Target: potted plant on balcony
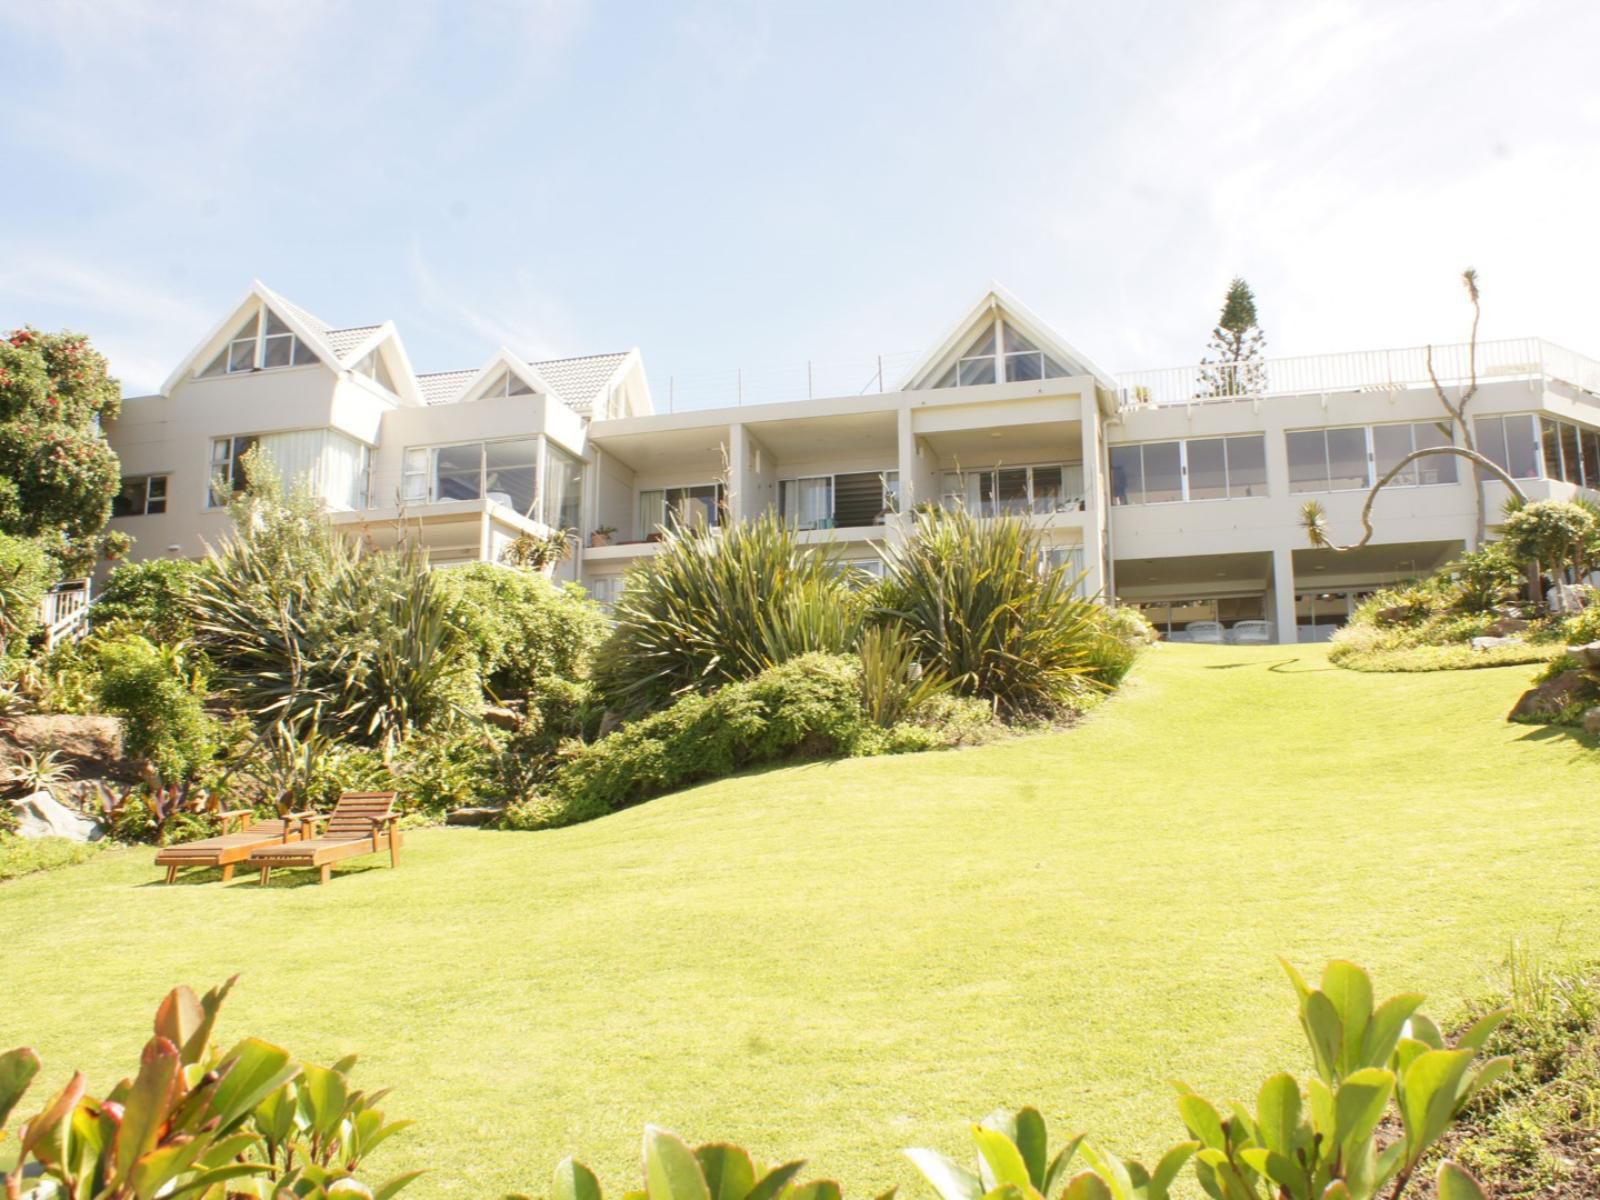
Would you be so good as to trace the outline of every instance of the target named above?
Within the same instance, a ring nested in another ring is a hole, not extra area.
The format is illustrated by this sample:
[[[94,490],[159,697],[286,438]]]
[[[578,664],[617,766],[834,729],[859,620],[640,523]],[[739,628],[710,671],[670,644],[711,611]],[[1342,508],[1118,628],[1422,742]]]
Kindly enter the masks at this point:
[[[603,525],[594,529],[591,534],[590,543],[591,547],[603,547],[611,544],[616,528],[611,526]]]
[[[572,547],[572,531],[557,529],[544,534],[524,532],[507,545],[500,559],[505,564],[538,571],[547,578],[552,575],[557,565],[570,555]]]

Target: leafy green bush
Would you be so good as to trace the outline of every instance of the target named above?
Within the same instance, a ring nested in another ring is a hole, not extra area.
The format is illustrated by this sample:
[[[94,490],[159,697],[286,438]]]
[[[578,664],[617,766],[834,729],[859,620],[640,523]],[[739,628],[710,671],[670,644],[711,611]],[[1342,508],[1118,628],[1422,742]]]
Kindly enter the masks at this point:
[[[1039,533],[1027,521],[1012,517],[979,521],[965,511],[932,509],[918,513],[913,534],[903,543],[885,549],[886,578],[877,595],[881,620],[899,625],[916,640],[919,652],[963,693],[982,697],[1007,717],[1047,716],[1081,704],[1101,687],[1095,678],[1096,605],[1073,594],[1076,581],[1065,565],[1049,566],[1043,556]]]
[[[1435,578],[1452,607],[1464,613],[1486,613],[1515,599],[1523,590],[1526,580],[1522,570],[1504,542],[1493,542],[1474,551],[1466,552],[1441,570]]]
[[[164,781],[175,782],[193,779],[207,768],[216,754],[216,726],[203,710],[206,682],[204,672],[186,659],[180,647],[158,646],[138,634],[99,643],[95,649],[97,696],[104,711],[124,718],[124,748],[128,756],[147,759]]]
[[[861,662],[862,702],[868,716],[881,727],[890,728],[913,716],[931,700],[949,690],[950,684],[938,670],[926,670],[918,660],[916,643],[899,626],[873,626],[864,630],[860,638],[859,657]]]
[[[38,627],[40,602],[56,579],[56,566],[38,541],[0,532],[0,659],[19,654],[26,648],[26,639]]]
[[[187,640],[194,634],[190,615],[194,581],[201,568],[200,564],[186,559],[150,559],[119,565],[111,574],[91,607],[91,619],[97,626],[112,622],[127,623],[152,641],[164,644]]]
[[[1092,623],[1095,634],[1086,654],[1094,678],[1101,683],[1113,687],[1121,683],[1131,669],[1141,651],[1157,640],[1157,632],[1139,610],[1128,606],[1095,605]]]
[[[834,566],[828,547],[806,547],[775,513],[721,530],[694,526],[669,532],[659,551],[629,569],[624,592],[613,608],[614,629],[599,655],[595,678],[599,691],[610,705],[630,713],[646,712],[688,692],[705,692],[725,684],[749,679],[776,665],[809,652],[840,654],[854,647],[860,624],[860,601]]]
[[[1587,574],[1596,557],[1597,545],[1600,541],[1600,523],[1593,509],[1586,505],[1556,500],[1539,500],[1517,507],[1506,515],[1501,527],[1501,538],[1507,554],[1518,563],[1537,561],[1543,569],[1554,574],[1570,568],[1581,578]]]
[[[604,815],[670,790],[790,757],[848,754],[856,748],[868,724],[859,701],[860,667],[852,657],[803,655],[741,683],[727,685],[709,696],[687,695],[662,712],[649,715],[576,752],[558,768],[548,796],[523,809],[514,819],[525,826],[570,824]]]
[[[502,700],[525,696],[550,678],[576,680],[588,677],[595,651],[608,629],[603,611],[577,585],[556,585],[536,572],[481,563],[440,572],[440,585],[476,653],[485,688]]]

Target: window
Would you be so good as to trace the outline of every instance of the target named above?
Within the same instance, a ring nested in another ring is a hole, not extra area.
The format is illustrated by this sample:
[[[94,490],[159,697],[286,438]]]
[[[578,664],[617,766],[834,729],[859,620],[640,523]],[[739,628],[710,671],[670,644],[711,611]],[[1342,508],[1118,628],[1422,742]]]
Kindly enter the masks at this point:
[[[1291,491],[1297,493],[1361,489],[1369,485],[1368,472],[1367,432],[1365,427],[1292,431],[1286,435]]]
[[[247,482],[241,460],[245,454],[257,446],[259,438],[252,436],[213,438],[210,471],[210,486],[207,506],[211,508],[225,507],[234,496],[244,490]]]
[[[1264,435],[1253,434],[1112,447],[1110,454],[1112,501],[1116,505],[1241,498],[1266,495]]]
[[[1516,479],[1537,478],[1540,472],[1534,414],[1523,413],[1503,416],[1481,416],[1474,419],[1474,433],[1478,451]]]
[[[407,448],[403,459],[401,496],[404,503],[425,503],[487,499],[531,518],[535,516],[539,444],[537,439],[516,439],[491,442],[477,442],[446,446]],[[574,473],[574,481],[568,481],[564,463],[559,487],[581,489],[581,463]],[[548,511],[558,517],[564,509],[560,500]],[[551,527],[576,528],[577,516],[574,508],[572,524]]]
[[[205,377],[248,372],[261,369],[305,365],[318,361],[316,354],[294,334],[275,312],[265,309],[252,316],[236,333],[200,374]]]
[[[1050,464],[968,472],[948,471],[943,474],[941,499],[945,508],[961,507],[976,516],[989,517],[1004,514],[1048,514],[1080,510],[1082,506],[1083,477],[1081,464]]]
[[[542,521],[552,529],[575,531],[579,528],[582,485],[582,464],[579,459],[554,445],[547,438],[546,443],[544,490],[542,508]]]
[[[791,528],[803,530],[827,529],[833,526],[832,476],[817,476],[784,480],[780,481],[780,513]]]
[[[1112,447],[1111,460],[1113,504],[1135,504],[1177,501],[1182,499],[1182,454],[1180,441]]]
[[[939,388],[993,383],[1000,379],[1013,382],[1067,377],[1072,373],[1017,330],[1009,321],[990,322],[984,330],[934,385]],[[997,351],[997,324],[999,331]]]
[[[1434,422],[1412,424],[1382,425],[1371,427],[1375,478],[1382,478],[1408,455],[1419,449],[1453,444],[1447,427]],[[1419,459],[1407,465],[1391,482],[1391,486],[1415,486],[1457,482],[1456,462],[1453,456],[1439,455]]]
[[[395,393],[396,389],[389,371],[380,352],[375,350],[362,358],[351,370],[357,373],[366,376],[391,393]]]
[[[122,517],[163,514],[166,510],[167,475],[148,475],[122,478],[120,492],[113,498],[112,517]]]
[[[672,529],[682,527],[715,527],[719,525],[724,496],[721,484],[705,484],[644,491],[640,492],[640,522],[642,531],[648,535],[661,528]]]
[[[495,379],[479,396],[484,399],[530,395],[536,395],[535,389],[520,377],[507,369],[502,371]]]
[[[1531,448],[1527,444],[1534,419],[1532,414],[1501,417],[1479,417],[1475,423],[1481,452],[1517,478],[1527,478],[1541,473],[1545,477],[1600,491],[1600,433],[1588,427],[1549,417],[1538,417],[1538,446],[1542,458],[1542,472],[1534,469]],[[1507,460],[1529,472],[1524,474],[1506,467]]]

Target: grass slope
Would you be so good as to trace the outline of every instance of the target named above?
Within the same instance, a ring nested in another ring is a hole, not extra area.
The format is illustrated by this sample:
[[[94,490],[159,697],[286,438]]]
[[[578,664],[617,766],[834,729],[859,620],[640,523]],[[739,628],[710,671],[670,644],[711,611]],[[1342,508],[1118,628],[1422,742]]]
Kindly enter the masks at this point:
[[[1413,985],[1431,993],[1441,1019],[1494,975],[1510,941],[1588,946],[1600,925],[1593,861],[1600,842],[1600,759],[1570,733],[1506,725],[1501,719],[1529,675],[1528,667],[1432,675],[1368,675],[1330,668],[1322,648],[1168,646],[1150,652],[1126,692],[1075,731],[962,752],[803,766],[703,786],[584,827],[530,835],[438,830],[411,835],[403,869],[340,872],[332,886],[160,886],[144,849],[0,886],[0,916],[9,942],[0,975],[0,1046],[33,1043],[57,1086],[74,1065],[104,1085],[133,1063],[156,1000],[169,985],[245,974],[223,1017],[223,1036],[255,1033],[322,1061],[361,1050],[361,1081],[396,1086],[391,1111],[420,1121],[373,1165],[438,1169],[407,1195],[484,1196],[515,1186],[542,1192],[554,1161],[576,1151],[615,1189],[635,1181],[639,1129],[652,1119],[695,1139],[737,1138],[764,1156],[805,1155],[854,1194],[911,1179],[897,1148],[923,1144],[966,1154],[965,1122],[1000,1104],[1039,1103],[1055,1130],[1087,1127],[1113,1148],[1143,1156],[1180,1134],[1167,1079],[1179,1077],[1216,1096],[1250,1094],[1271,1069],[1306,1066],[1279,952],[1311,970],[1337,955],[1368,964],[1385,994]]]

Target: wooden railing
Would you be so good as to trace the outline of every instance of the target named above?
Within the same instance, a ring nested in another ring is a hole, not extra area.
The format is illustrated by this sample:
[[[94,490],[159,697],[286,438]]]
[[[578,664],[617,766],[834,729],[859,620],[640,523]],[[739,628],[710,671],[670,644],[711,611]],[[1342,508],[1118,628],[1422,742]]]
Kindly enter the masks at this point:
[[[64,641],[76,641],[87,633],[89,626],[89,610],[92,597],[92,581],[86,578],[58,584],[41,599],[41,623],[45,632],[45,648],[48,652]]]

